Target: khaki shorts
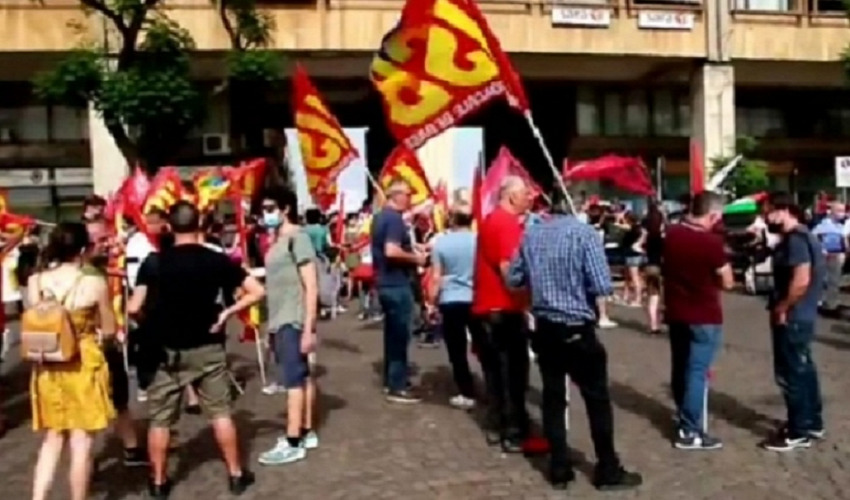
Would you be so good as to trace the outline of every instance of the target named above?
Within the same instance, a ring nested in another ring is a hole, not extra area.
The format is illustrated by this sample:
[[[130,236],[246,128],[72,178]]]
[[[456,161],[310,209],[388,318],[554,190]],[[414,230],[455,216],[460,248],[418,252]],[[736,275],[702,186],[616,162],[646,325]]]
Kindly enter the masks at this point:
[[[149,412],[152,428],[170,428],[178,422],[181,411],[182,401],[187,387],[192,386],[196,388],[201,409],[209,419],[229,416],[232,410],[231,389],[226,360],[226,353],[222,345],[209,345],[191,349],[179,350],[166,349],[163,361],[157,370],[147,391]]]

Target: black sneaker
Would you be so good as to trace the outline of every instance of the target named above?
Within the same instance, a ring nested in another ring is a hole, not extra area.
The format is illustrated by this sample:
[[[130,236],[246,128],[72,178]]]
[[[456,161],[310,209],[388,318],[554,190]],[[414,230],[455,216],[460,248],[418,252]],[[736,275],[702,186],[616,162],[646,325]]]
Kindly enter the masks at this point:
[[[168,499],[172,489],[172,484],[169,478],[164,483],[160,484],[155,484],[153,480],[149,480],[148,489],[148,495],[151,499],[158,500],[164,500]]]
[[[203,412],[199,404],[193,404],[191,405],[187,405],[185,409],[185,412],[190,415],[199,415]]]
[[[721,441],[706,434],[700,433],[691,433],[680,430],[674,442],[674,448],[682,450],[714,450],[721,449],[723,445]]]
[[[147,452],[143,448],[137,447],[135,448],[125,448],[123,454],[123,462],[125,467],[143,467],[149,465]]]
[[[593,483],[597,490],[602,491],[619,491],[636,488],[641,485],[643,481],[642,477],[639,473],[626,471],[623,467],[619,467],[612,473],[602,473],[598,470],[596,471]]]
[[[386,395],[386,400],[389,402],[403,404],[414,404],[419,403],[423,400],[419,396],[415,394],[410,390],[404,390],[400,391],[388,391]]]
[[[231,494],[240,495],[246,491],[255,481],[255,477],[253,473],[244,469],[239,476],[229,476],[229,490]]]
[[[576,478],[574,470],[572,468],[552,467],[549,473],[548,479],[554,490],[566,490],[572,482],[574,482]]]
[[[764,448],[771,451],[784,452],[800,449],[810,448],[812,445],[812,439],[809,435],[801,436],[795,436],[786,431],[777,434],[766,441],[762,444]]]

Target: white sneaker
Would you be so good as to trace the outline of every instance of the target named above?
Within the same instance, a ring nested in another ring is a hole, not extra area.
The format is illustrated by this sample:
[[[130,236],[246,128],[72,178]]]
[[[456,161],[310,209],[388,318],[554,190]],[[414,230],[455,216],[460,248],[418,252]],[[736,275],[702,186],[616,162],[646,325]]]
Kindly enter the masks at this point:
[[[262,388],[261,392],[266,395],[274,395],[279,393],[284,392],[284,388],[275,383],[270,383]]]
[[[459,394],[450,398],[449,403],[452,407],[463,410],[472,410],[475,406],[475,400],[471,399]]]
[[[604,319],[600,319],[598,323],[598,327],[604,329],[616,328],[619,324],[613,321],[608,318],[602,318]]]
[[[137,401],[140,402],[145,402],[148,400],[148,396],[146,391],[144,390],[139,389],[137,392]]]

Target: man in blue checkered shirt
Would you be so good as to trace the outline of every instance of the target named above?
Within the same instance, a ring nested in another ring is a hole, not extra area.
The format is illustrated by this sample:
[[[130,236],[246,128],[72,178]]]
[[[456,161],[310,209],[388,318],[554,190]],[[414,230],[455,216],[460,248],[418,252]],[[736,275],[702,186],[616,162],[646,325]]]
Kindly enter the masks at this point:
[[[578,386],[585,402],[598,464],[595,471],[594,484],[599,490],[615,490],[632,488],[642,484],[642,477],[623,468],[616,452],[613,437],[613,417],[608,385],[607,353],[594,332],[597,319],[594,305],[596,297],[610,294],[612,290],[611,278],[602,243],[592,227],[571,215],[556,215],[552,219],[526,228],[519,250],[509,268],[508,285],[517,288],[529,288],[531,296],[531,309],[537,329],[532,333],[531,344],[536,353],[543,386],[542,409],[544,431],[551,448],[549,479],[556,488],[565,488],[575,477],[569,455],[565,420],[567,375]]]

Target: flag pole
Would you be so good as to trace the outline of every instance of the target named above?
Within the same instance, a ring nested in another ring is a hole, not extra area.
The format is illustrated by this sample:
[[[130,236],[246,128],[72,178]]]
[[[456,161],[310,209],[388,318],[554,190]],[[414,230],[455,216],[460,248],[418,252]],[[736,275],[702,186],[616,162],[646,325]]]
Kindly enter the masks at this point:
[[[541,133],[535,122],[531,113],[530,109],[526,109],[523,114],[536,139],[553,174],[557,182],[559,187],[563,193],[569,207],[570,212],[574,214],[576,213],[575,207],[572,199],[568,191],[565,183],[560,173],[557,169],[551,154],[546,146]]]

